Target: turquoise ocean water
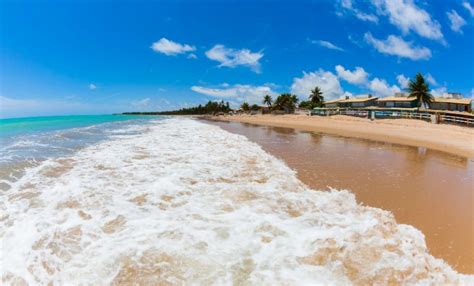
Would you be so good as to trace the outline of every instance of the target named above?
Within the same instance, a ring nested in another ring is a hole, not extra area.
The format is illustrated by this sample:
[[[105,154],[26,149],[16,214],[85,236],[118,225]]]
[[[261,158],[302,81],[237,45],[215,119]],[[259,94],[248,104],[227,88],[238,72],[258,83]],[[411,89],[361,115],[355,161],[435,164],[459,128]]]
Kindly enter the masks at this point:
[[[55,116],[20,118],[0,119],[0,190],[8,187],[9,183],[20,178],[26,169],[33,167],[45,160],[70,155],[85,147],[103,140],[106,140],[112,136],[142,132],[145,126],[163,118],[158,116],[107,115],[74,115],[72,116]]]
[[[28,134],[34,134],[34,133],[74,128],[83,127],[110,122],[116,122],[150,118],[149,117],[145,117],[126,115],[74,115],[70,116],[52,116],[38,117],[14,118],[0,119],[0,137],[8,137],[13,135]]]

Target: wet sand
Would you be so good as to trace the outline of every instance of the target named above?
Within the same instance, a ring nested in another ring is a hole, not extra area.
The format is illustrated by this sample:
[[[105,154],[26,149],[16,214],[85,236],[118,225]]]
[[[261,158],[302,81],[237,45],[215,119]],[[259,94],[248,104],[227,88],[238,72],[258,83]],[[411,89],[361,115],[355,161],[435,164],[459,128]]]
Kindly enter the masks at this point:
[[[293,128],[301,130],[353,137],[413,146],[417,147],[420,146],[453,154],[474,158],[474,128],[444,124],[433,124],[421,120],[407,119],[381,119],[372,121],[366,118],[361,118],[339,115],[327,117],[323,116],[291,115],[282,115],[278,116],[268,115],[235,115],[237,116],[212,117],[213,120],[218,120],[249,123],[277,127],[282,127]]]
[[[458,271],[462,273],[474,273],[474,160],[442,152],[424,148],[309,132],[299,131],[293,129],[252,125],[244,123],[210,121],[228,131],[243,135],[262,146],[264,150],[285,161],[290,167],[298,172],[298,177],[306,184],[315,189],[348,189],[356,195],[358,201],[366,205],[382,208],[393,212],[398,222],[415,226],[424,233],[430,253],[445,260]]]

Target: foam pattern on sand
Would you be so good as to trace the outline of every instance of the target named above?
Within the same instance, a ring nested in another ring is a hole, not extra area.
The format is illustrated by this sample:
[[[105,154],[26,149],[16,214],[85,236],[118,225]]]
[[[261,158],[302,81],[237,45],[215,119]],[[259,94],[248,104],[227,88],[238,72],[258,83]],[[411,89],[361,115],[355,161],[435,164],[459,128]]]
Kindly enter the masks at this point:
[[[71,156],[47,161],[27,171],[24,176],[1,194],[0,236],[2,247],[2,283],[15,285],[58,284],[176,284],[294,285],[315,284],[333,285],[404,284],[465,284],[472,278],[458,274],[442,261],[429,255],[421,232],[410,226],[397,224],[390,212],[358,205],[351,192],[334,190],[327,192],[311,190],[297,179],[295,173],[282,162],[263,151],[258,145],[241,136],[229,133],[219,128],[188,119],[165,119],[152,126],[135,127],[141,131],[131,135],[118,134],[111,139],[83,149]]]

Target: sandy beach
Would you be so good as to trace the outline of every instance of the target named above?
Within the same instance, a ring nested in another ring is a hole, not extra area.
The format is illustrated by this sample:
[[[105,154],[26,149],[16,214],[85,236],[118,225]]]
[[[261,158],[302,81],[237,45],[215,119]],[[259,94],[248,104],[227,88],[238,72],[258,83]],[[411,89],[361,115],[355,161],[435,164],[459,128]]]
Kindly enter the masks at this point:
[[[423,232],[431,254],[446,261],[461,273],[474,273],[474,267],[472,243],[474,234],[471,230],[474,217],[472,211],[473,199],[472,188],[473,182],[472,171],[474,160],[440,151],[430,149],[342,136],[296,130],[291,128],[274,127],[235,122],[206,121],[230,132],[245,136],[250,140],[260,145],[265,151],[282,160],[292,169],[296,171],[299,179],[314,190],[328,190],[332,188],[340,190],[348,190],[355,195],[358,203],[387,210],[393,213],[398,223],[412,225]]]
[[[466,127],[443,124],[436,125],[421,120],[403,119],[392,119],[376,120],[372,121],[368,119],[340,115],[328,117],[299,115],[282,115],[278,116],[268,115],[234,115],[236,116],[214,117],[210,119],[217,120],[238,122],[278,127],[284,127],[307,131],[320,132],[356,138],[360,138],[419,147],[425,147],[454,154],[471,158],[474,157],[474,129]]]

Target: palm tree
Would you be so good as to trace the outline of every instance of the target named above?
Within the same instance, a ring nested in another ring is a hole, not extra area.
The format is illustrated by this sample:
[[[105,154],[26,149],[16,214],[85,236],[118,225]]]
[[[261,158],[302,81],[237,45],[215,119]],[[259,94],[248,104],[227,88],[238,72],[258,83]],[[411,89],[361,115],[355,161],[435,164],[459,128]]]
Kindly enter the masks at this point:
[[[298,99],[296,95],[288,94],[289,93],[286,93],[279,95],[275,101],[274,105],[276,109],[283,110],[287,113],[293,113],[295,109],[298,102]]]
[[[321,106],[324,100],[324,97],[321,95],[323,94],[321,90],[317,85],[312,91],[311,89],[311,93],[309,97],[310,101],[312,102],[314,107],[319,106]]]
[[[409,81],[408,88],[409,93],[409,97],[416,97],[418,106],[419,107],[428,105],[428,108],[433,101],[433,97],[431,93],[430,92],[429,85],[425,80],[422,74],[421,73],[417,73],[416,78]]]
[[[265,104],[270,107],[272,104],[272,97],[269,95],[265,95],[263,100],[263,104]]]
[[[250,109],[250,107],[248,103],[247,102],[243,102],[240,108],[245,112],[248,112]]]

